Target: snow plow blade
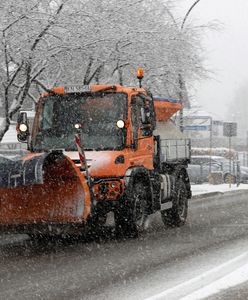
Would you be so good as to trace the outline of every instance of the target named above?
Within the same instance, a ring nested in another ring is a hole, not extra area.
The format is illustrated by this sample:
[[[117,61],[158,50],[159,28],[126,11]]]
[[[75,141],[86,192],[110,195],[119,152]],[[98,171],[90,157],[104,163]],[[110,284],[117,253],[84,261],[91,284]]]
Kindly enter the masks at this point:
[[[11,161],[0,164],[0,231],[12,231],[28,233],[34,229],[40,231],[49,229],[49,231],[55,229],[57,233],[59,228],[70,227],[70,225],[83,225],[89,215],[91,206],[90,193],[88,185],[85,177],[73,162],[60,151],[53,151],[48,153],[30,154],[17,161]]]

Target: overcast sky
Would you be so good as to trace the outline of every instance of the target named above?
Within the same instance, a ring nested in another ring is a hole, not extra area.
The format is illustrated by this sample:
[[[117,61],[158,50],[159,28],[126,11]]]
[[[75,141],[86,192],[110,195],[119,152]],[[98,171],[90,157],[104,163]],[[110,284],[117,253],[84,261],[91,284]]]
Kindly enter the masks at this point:
[[[197,89],[195,93],[196,100],[208,111],[217,112],[221,115],[225,114],[229,103],[234,100],[235,91],[241,86],[248,82],[248,0],[201,0],[195,7],[187,21],[193,20],[197,24],[203,24],[215,20],[221,21],[223,27],[220,32],[209,32],[203,39],[207,57],[206,66],[216,73],[211,75],[211,79],[204,81],[197,85]],[[182,0],[178,2],[183,15],[195,0]]]

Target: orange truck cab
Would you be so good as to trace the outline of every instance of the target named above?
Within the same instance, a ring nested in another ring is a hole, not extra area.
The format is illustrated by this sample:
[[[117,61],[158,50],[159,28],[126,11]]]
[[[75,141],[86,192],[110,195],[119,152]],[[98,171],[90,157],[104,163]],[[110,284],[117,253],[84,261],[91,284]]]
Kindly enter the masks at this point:
[[[71,234],[81,232],[87,227],[98,228],[104,225],[108,212],[114,211],[116,231],[126,235],[136,235],[147,226],[148,215],[161,210],[162,221],[167,225],[179,226],[184,224],[187,218],[188,200],[191,196],[187,167],[190,157],[190,141],[186,139],[171,120],[171,116],[181,109],[181,104],[175,100],[152,96],[150,92],[141,87],[126,87],[118,85],[93,85],[89,86],[68,86],[53,88],[41,97],[36,106],[36,112],[32,128],[29,128],[25,112],[19,115],[17,129],[19,141],[27,142],[29,153],[17,161],[10,161],[2,165],[0,173],[0,228],[4,231],[24,232],[30,234]],[[85,160],[85,167],[81,162],[75,140],[75,133],[80,136],[80,147]]]

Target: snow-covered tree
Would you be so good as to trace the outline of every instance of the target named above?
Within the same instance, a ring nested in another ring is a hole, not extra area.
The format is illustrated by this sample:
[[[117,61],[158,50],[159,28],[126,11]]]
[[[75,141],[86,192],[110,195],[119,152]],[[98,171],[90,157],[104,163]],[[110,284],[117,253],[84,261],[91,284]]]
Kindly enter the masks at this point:
[[[145,71],[144,85],[149,87],[156,94],[177,97],[180,89],[179,73],[183,80],[189,82],[199,77],[202,71],[199,32],[194,28],[186,25],[183,31],[180,26],[181,20],[177,21],[173,18],[171,1],[159,0],[98,0],[94,1],[86,0],[23,0],[3,0],[0,5],[1,16],[0,25],[0,33],[2,37],[2,42],[0,48],[0,75],[1,79],[0,96],[3,107],[2,117],[4,121],[0,129],[0,141],[9,126],[10,120],[27,99],[36,100],[41,89],[50,88],[55,85],[74,83],[86,84],[93,83],[116,83],[132,85],[137,85],[134,70],[138,67],[143,67]]]
[[[8,128],[11,120],[13,116],[21,107],[23,103],[28,97],[32,98],[30,91],[31,86],[43,71],[46,66],[46,55],[43,57],[44,46],[47,42],[47,38],[50,33],[51,28],[55,26],[59,15],[63,8],[64,3],[62,2],[55,8],[55,1],[38,1],[32,0],[27,2],[24,0],[13,0],[1,2],[1,10],[2,14],[1,31],[2,38],[0,51],[1,81],[0,96],[2,101],[3,111],[3,115],[4,120],[0,129],[0,141]]]

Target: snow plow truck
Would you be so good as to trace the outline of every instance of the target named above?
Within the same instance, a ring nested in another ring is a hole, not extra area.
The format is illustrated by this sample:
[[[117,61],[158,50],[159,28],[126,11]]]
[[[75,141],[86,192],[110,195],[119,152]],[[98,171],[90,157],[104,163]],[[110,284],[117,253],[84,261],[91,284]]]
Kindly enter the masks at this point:
[[[129,87],[107,84],[102,85],[56,87],[44,93],[37,102],[35,116],[31,127],[25,112],[20,113],[17,122],[17,134],[19,141],[27,143],[27,153],[19,159],[6,161],[0,165],[0,232],[25,233],[31,235],[76,235],[86,231],[90,228],[99,228],[105,224],[108,213],[112,211],[114,215],[116,232],[126,235],[136,236],[146,228],[149,215],[160,211],[164,225],[181,226],[186,222],[188,207],[188,200],[192,197],[187,169],[190,158],[190,141],[184,137],[171,118],[182,107],[179,101],[154,96],[144,87]]]

